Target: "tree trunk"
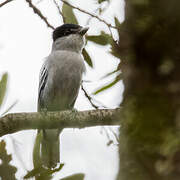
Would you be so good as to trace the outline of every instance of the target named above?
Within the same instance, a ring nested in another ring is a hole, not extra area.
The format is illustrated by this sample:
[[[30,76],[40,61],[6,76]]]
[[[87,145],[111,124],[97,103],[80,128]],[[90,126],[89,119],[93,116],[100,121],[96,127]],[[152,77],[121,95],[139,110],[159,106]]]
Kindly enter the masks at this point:
[[[123,108],[123,120],[121,120],[119,153],[120,157],[119,159],[120,165],[117,180],[179,180],[180,178],[180,92],[180,4],[180,0],[158,0],[154,1],[150,0],[126,0],[125,17],[125,21],[120,27],[119,33],[120,37],[119,48],[119,52],[121,60],[121,68],[123,75],[123,80],[125,88],[123,96],[123,101],[121,105]]]

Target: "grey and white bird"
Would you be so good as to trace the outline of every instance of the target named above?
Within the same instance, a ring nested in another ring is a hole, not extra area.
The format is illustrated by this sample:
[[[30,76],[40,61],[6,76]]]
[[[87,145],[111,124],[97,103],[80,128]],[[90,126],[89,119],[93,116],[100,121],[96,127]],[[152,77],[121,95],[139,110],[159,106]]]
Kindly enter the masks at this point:
[[[53,39],[52,50],[50,54],[44,63],[40,72],[39,88],[38,97],[38,111],[40,112],[44,110],[47,111],[58,111],[72,109],[77,98],[82,78],[82,75],[85,70],[84,60],[82,54],[82,50],[85,44],[85,40],[84,36],[88,30],[87,26],[84,28],[78,25],[72,24],[65,24],[53,30]],[[50,168],[55,167],[60,160],[59,141],[59,135],[62,129],[58,127],[60,129],[49,129],[39,130],[38,133],[42,133],[41,150],[41,159],[43,165]]]

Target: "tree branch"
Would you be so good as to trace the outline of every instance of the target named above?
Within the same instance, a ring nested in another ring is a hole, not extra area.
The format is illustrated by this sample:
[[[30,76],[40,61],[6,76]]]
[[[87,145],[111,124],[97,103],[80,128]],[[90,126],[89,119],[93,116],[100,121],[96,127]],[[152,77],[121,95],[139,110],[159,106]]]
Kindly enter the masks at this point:
[[[34,129],[55,129],[60,127],[63,128],[81,128],[93,126],[117,125],[119,125],[119,120],[121,119],[120,110],[121,109],[100,109],[102,110],[80,111],[81,112],[73,111],[48,112],[38,113],[37,112],[33,113],[19,113],[9,114],[1,118],[0,119],[0,136],[6,135],[7,134],[14,133],[21,130]]]
[[[41,12],[32,2],[31,0],[27,0],[25,1],[29,4],[29,8],[30,7],[33,9],[34,13],[38,15],[46,24],[47,26],[54,30],[55,28],[49,23],[47,19]]]
[[[0,8],[1,7],[14,0],[6,0],[6,1],[0,4]]]
[[[99,107],[95,105],[92,101],[92,97],[88,95],[88,94],[84,88],[82,83],[81,85],[81,88],[84,93],[84,94],[92,106],[93,107],[96,109],[100,108]]]
[[[66,22],[65,19],[65,18],[57,2],[55,1],[57,0],[53,0],[54,3],[59,13],[62,18],[64,24]]]
[[[100,18],[100,17],[85,10],[81,9],[78,7],[74,6],[66,1],[64,0],[59,0],[61,1],[67,5],[73,8],[78,10],[79,11],[88,15],[99,20],[99,21],[104,23],[105,24],[109,27],[116,29],[117,29],[117,27],[112,25],[111,24],[106,22],[105,20]]]

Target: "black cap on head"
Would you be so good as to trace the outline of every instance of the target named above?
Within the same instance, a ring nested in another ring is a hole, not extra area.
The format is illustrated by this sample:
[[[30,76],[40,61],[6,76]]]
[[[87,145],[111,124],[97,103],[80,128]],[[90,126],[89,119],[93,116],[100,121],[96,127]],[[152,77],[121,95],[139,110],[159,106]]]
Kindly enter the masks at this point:
[[[53,32],[53,41],[54,41],[59,38],[65,36],[69,35],[70,34],[74,34],[78,32],[82,27],[78,25],[74,24],[63,24],[63,25],[56,28]]]

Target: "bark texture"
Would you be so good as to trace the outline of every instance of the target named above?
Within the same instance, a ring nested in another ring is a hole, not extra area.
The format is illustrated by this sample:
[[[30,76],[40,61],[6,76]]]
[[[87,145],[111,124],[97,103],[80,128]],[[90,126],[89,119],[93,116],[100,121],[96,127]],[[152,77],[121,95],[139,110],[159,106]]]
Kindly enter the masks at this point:
[[[22,130],[33,129],[48,129],[69,128],[81,128],[95,126],[115,125],[119,125],[118,119],[119,119],[121,109],[100,109],[102,110],[80,111],[81,112],[75,111],[67,111],[39,113],[20,113],[8,114],[0,119],[0,136],[1,136],[12,133]]]
[[[150,0],[126,0],[125,17],[125,21],[119,28],[120,40],[118,49],[121,60],[121,67],[125,89],[122,105],[123,109],[120,132],[120,143],[119,147],[120,163],[119,173],[117,179],[122,180],[176,180],[180,179],[180,34],[180,13],[179,9],[180,5],[180,0],[158,0],[154,1]]]

